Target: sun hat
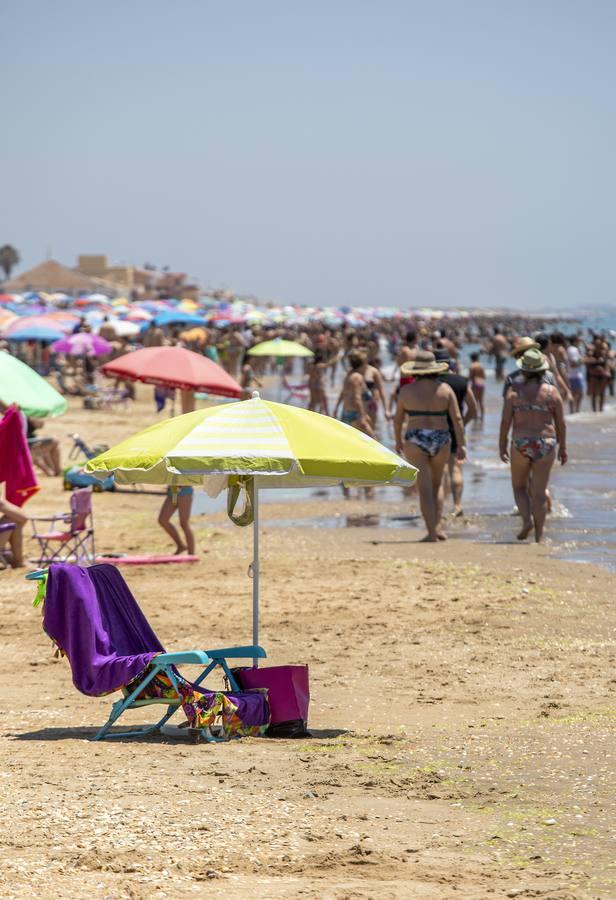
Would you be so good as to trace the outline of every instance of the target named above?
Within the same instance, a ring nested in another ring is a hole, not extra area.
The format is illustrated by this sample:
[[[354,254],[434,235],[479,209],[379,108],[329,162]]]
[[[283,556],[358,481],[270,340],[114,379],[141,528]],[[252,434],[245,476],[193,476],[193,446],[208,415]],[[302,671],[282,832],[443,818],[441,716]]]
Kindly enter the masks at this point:
[[[511,353],[512,356],[517,358],[530,349],[540,349],[539,344],[530,337],[525,336],[518,339],[515,344]]]
[[[543,372],[549,368],[549,364],[547,359],[541,351],[535,348],[530,348],[517,361],[517,365],[520,370],[525,373],[532,374]]]
[[[433,353],[429,351],[418,350],[414,359],[406,362],[401,366],[400,371],[402,376],[410,376],[433,375],[442,373],[448,370],[449,366],[448,362],[437,362]]]

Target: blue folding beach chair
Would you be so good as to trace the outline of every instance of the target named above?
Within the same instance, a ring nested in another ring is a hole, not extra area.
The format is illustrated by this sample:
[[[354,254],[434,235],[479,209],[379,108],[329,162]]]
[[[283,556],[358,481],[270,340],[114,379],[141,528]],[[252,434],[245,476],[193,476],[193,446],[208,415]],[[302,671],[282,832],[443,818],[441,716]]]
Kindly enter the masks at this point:
[[[86,567],[56,563],[47,570],[39,570],[26,576],[30,580],[41,581],[36,600],[44,600],[44,629],[70,663],[75,686],[87,696],[100,696],[121,690],[124,696],[113,703],[109,718],[93,739],[143,736],[160,730],[181,706],[185,709],[192,737],[219,740],[208,723],[216,717],[225,735],[254,735],[263,733],[269,723],[269,708],[266,696],[258,692],[241,692],[227,660],[266,658],[266,653],[261,646],[241,646],[167,653],[143,614],[122,576],[114,566],[105,564]],[[167,708],[161,719],[154,724],[130,731],[110,731],[126,710],[140,708],[154,704],[164,704]],[[230,687],[230,693],[208,690],[199,687],[214,669],[221,669]],[[201,666],[202,670],[195,682],[188,682],[179,673],[177,667],[192,664]]]

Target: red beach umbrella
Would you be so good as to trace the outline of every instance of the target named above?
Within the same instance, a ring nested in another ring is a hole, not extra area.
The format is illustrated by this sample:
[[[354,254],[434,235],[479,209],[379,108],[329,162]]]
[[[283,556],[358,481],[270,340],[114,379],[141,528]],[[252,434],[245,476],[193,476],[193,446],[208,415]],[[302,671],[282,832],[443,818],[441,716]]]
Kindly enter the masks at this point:
[[[105,375],[188,391],[203,391],[216,395],[235,398],[241,398],[243,391],[239,384],[217,364],[205,357],[181,347],[151,347],[130,352],[102,366],[101,370]]]

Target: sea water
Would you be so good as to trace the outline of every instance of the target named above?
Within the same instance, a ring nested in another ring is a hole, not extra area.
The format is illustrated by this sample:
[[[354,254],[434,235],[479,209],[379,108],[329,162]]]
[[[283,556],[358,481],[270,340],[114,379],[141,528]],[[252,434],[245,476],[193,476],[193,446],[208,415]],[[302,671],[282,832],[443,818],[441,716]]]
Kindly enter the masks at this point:
[[[569,461],[563,466],[555,462],[549,484],[554,506],[546,524],[546,535],[552,543],[552,550],[557,556],[581,562],[592,562],[616,570],[616,400],[608,396],[604,413],[590,412],[589,399],[585,396],[580,414],[567,415]],[[464,518],[447,525],[450,538],[491,543],[513,542],[521,524],[515,513],[509,466],[501,461],[498,454],[498,434],[502,401],[502,384],[495,381],[493,373],[487,366],[488,378],[486,393],[486,417],[484,423],[470,423],[467,429],[468,460],[464,467]],[[416,499],[409,502],[409,519],[401,521],[399,517],[383,515],[347,519],[340,491],[338,487],[325,492],[312,490],[264,490],[260,496],[264,502],[301,502],[312,498],[331,501],[333,513],[324,517],[302,520],[284,518],[278,525],[310,525],[320,527],[343,527],[357,525],[377,527],[417,527],[421,522],[410,515],[416,506]],[[208,513],[225,509],[225,496],[213,500],[202,494],[196,494],[194,513]],[[402,495],[400,488],[385,487],[376,489],[378,500],[399,503]],[[394,448],[393,425],[381,420],[377,436],[385,445]],[[598,330],[614,327],[616,322],[605,318],[583,323]],[[330,392],[330,406],[332,410],[339,392],[339,383]],[[463,368],[473,346],[466,345],[462,357]],[[263,391],[265,398],[278,400],[277,387],[270,396]],[[269,520],[268,527],[277,524]]]

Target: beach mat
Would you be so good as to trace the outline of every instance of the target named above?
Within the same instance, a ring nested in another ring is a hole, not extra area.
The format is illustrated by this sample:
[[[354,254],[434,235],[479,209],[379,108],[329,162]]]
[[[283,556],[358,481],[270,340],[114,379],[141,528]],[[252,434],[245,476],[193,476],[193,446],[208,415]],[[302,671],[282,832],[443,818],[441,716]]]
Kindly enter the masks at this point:
[[[96,563],[106,563],[118,566],[127,565],[155,565],[166,564],[189,563],[196,563],[200,560],[198,556],[190,555],[176,555],[152,554],[154,555],[116,556],[97,556]]]

